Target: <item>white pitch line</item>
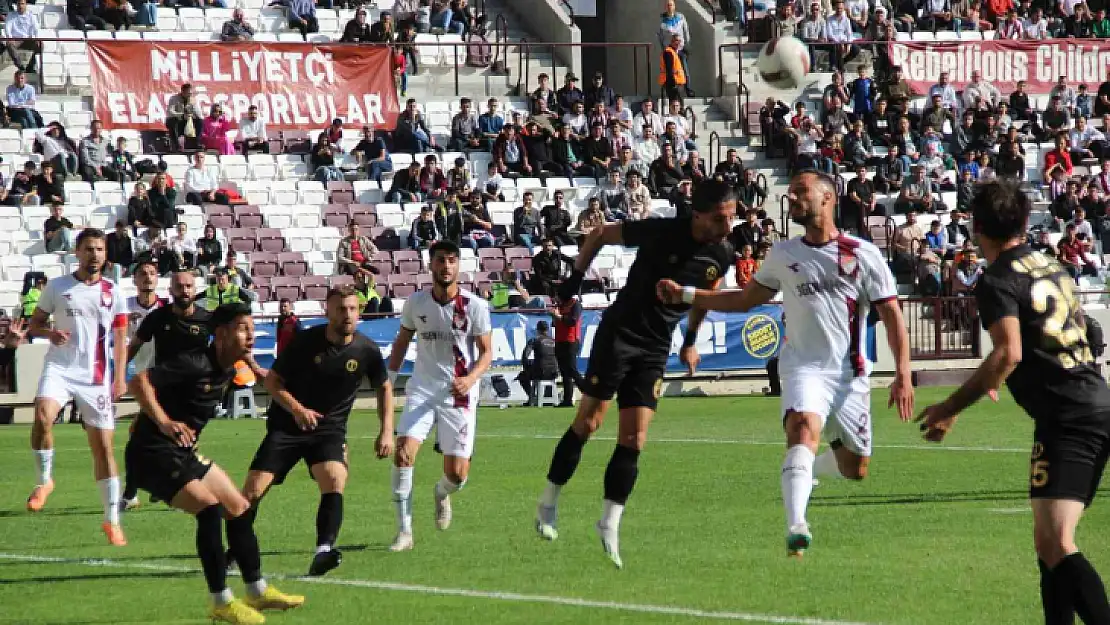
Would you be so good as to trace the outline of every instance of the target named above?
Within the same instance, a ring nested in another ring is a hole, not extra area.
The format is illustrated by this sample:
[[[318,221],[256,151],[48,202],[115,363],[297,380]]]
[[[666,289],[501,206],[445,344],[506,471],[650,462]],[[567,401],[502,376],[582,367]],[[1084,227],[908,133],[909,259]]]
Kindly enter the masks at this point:
[[[278,575],[267,575],[273,579],[293,580],[304,583],[373,589],[513,602],[548,604],[638,613],[658,614],[705,619],[790,625],[871,625],[861,622],[726,611],[714,611],[674,606],[598,601],[580,598],[442,587],[384,581]],[[27,562],[41,564],[58,564],[182,573],[199,573],[200,569],[195,568],[144,562],[122,562],[105,559],[80,559],[7,553],[0,553],[0,560]]]

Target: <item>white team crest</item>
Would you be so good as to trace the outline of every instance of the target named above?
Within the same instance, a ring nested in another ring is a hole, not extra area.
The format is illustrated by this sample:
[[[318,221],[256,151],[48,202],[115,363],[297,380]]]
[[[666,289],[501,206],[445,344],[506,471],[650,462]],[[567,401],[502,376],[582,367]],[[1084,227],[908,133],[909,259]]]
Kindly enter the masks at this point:
[[[113,304],[113,295],[111,291],[101,291],[101,299],[102,305],[106,308],[111,308]]]
[[[858,270],[858,258],[853,254],[845,254],[841,253],[838,260],[840,274],[844,276],[854,276]]]

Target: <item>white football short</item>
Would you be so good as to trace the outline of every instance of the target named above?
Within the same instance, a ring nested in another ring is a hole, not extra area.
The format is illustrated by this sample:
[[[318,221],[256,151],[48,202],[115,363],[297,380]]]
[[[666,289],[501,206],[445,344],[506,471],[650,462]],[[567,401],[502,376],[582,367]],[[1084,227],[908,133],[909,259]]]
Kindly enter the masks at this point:
[[[855,454],[866,457],[870,456],[872,434],[870,410],[870,386],[868,377],[849,374],[836,374],[808,372],[796,372],[782,375],[782,411],[784,419],[787,411],[815,413],[820,416],[825,440],[831,442],[838,441]]]
[[[471,393],[468,402],[463,406],[457,405],[455,397],[438,395],[432,397],[415,393],[407,394],[402,414],[396,430],[396,435],[412,438],[422,442],[426,439],[434,425],[436,429],[436,439],[443,455],[469,459],[473,454],[476,424],[476,410],[479,396],[476,391]]]
[[[75,382],[49,370],[49,368],[43,372],[35,398],[46,398],[56,401],[62,408],[71,401],[75,403],[85,425],[96,429],[111,430],[115,428],[115,410],[111,395],[111,388],[109,383],[97,385]]]

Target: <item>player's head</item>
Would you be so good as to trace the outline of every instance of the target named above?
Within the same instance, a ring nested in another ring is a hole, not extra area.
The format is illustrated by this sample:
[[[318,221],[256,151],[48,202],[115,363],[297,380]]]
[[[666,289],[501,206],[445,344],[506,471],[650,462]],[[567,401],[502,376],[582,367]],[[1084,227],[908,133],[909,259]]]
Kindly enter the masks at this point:
[[[1024,237],[1032,205],[1027,195],[1015,184],[997,180],[979,184],[971,202],[972,226],[975,234],[987,241],[999,245],[1016,238]]]
[[[327,294],[326,303],[326,315],[328,323],[328,329],[335,334],[345,338],[354,335],[357,321],[360,315],[360,301],[353,287],[346,285],[331,288]]]
[[[788,190],[789,211],[792,221],[804,227],[814,226],[824,220],[832,220],[837,200],[836,185],[830,177],[816,171],[803,171],[795,176],[791,181]]]
[[[732,228],[732,223],[737,211],[738,195],[732,186],[722,181],[714,180],[707,180],[698,186],[692,197],[693,215],[693,237],[700,242],[719,242],[726,239]]]
[[[279,305],[279,311],[281,315],[286,316],[292,314],[292,305],[291,301],[287,298],[281,298]]]
[[[537,335],[547,335],[549,329],[549,325],[547,321],[541,320],[536,325],[536,331]]]
[[[440,240],[429,247],[430,268],[435,285],[442,288],[450,287],[457,279],[459,268],[459,249],[457,245],[447,240]]]
[[[76,255],[79,261],[81,270],[90,275],[99,274],[106,260],[106,235],[102,230],[93,228],[86,228],[77,235],[76,242]]]
[[[193,302],[196,294],[195,287],[195,277],[193,273],[189,271],[177,271],[172,276],[170,289],[174,306],[181,310],[188,309]]]
[[[143,293],[149,293],[154,291],[158,278],[158,269],[155,263],[148,261],[138,263],[133,272],[133,282],[138,292]]]
[[[217,351],[222,354],[221,358],[238,360],[247,355],[253,349],[254,341],[254,326],[250,307],[244,304],[226,304],[216,308],[210,319],[209,326],[214,338],[214,344]]]

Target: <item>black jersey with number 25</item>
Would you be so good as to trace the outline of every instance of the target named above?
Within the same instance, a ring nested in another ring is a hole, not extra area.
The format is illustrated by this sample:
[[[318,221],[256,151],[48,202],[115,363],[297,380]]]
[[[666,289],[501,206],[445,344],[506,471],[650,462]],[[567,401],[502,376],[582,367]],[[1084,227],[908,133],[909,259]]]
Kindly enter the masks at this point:
[[[271,370],[282,378],[286,390],[302,405],[321,414],[322,418],[317,425],[316,432],[345,432],[347,420],[363,378],[367,379],[374,388],[380,387],[388,378],[381,352],[376,343],[357,331],[348,345],[334,345],[326,338],[326,324],[321,324],[298,333],[278,357]],[[276,401],[269,408],[268,429],[294,433],[302,432],[289,412]]]
[[[1024,245],[1003,252],[987,269],[974,290],[983,326],[988,329],[1003,317],[1015,317],[1019,320],[1022,346],[1021,361],[1007,380],[1007,385],[1015,399],[1034,420],[1048,422],[1081,419],[1110,409],[1110,391],[1098,370],[1087,341],[1085,322],[1073,279],[1054,259]]]

